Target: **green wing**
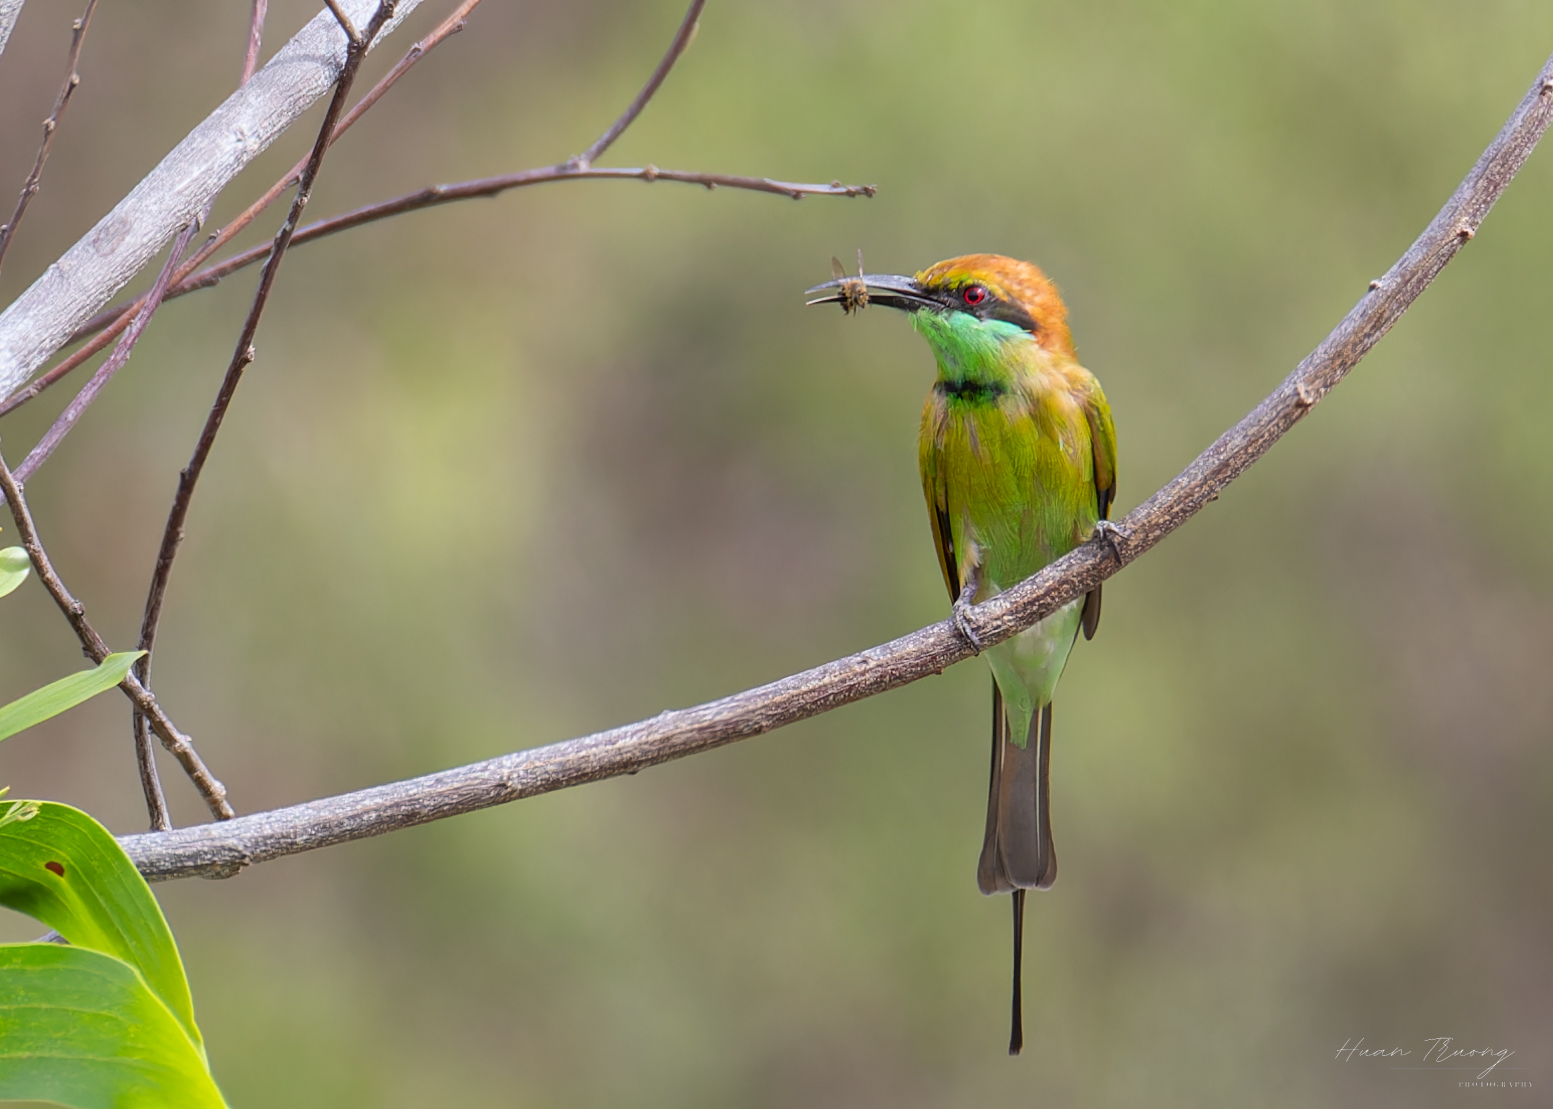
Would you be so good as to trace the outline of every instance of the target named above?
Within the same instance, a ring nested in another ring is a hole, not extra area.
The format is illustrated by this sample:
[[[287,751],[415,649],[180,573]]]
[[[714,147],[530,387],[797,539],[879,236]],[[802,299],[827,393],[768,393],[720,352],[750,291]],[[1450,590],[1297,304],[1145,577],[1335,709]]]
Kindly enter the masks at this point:
[[[1089,428],[1093,457],[1093,471],[1098,518],[1108,520],[1116,489],[1116,447],[1114,426],[1110,408],[1097,381],[1093,388],[1085,397],[1083,406]],[[1101,587],[1097,587],[1086,596],[1082,619],[1082,627],[1086,640],[1091,639],[1098,627],[1101,609]]]
[[[952,601],[958,599],[960,590],[958,567],[948,506],[947,476],[943,452],[934,440],[930,420],[934,401],[930,398],[924,416],[922,432],[919,444],[919,466],[936,550],[944,578]]]

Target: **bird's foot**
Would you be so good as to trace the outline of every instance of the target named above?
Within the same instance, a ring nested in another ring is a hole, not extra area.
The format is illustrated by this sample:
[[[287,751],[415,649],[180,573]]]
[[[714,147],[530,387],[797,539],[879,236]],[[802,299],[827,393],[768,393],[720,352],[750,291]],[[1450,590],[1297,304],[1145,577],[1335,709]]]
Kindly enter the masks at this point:
[[[1125,565],[1125,560],[1122,551],[1122,544],[1128,541],[1130,537],[1121,527],[1107,519],[1102,519],[1097,522],[1095,529],[1095,535],[1106,543],[1119,565]]]
[[[983,648],[981,640],[971,625],[967,613],[973,602],[974,586],[969,584],[952,606],[952,620],[957,630],[970,646],[975,654],[980,654]]]

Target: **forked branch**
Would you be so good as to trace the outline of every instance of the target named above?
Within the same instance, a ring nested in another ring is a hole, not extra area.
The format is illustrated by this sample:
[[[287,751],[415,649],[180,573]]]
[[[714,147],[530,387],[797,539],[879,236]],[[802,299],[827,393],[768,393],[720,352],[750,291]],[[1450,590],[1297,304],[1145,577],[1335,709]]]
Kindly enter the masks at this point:
[[[0,394],[11,394],[183,228],[201,216],[215,195],[334,84],[346,57],[346,39],[334,16],[326,10],[307,24],[254,75],[180,142],[120,203],[0,314]],[[372,0],[340,0],[344,9],[360,21],[377,9]],[[401,0],[384,34],[419,4],[421,0]]]
[[[17,531],[41,581],[76,633],[88,658],[99,663],[112,652],[86,617],[84,605],[71,594],[53,566],[40,539],[22,490],[4,461],[0,457],[0,492],[4,493]],[[120,684],[121,689],[134,705],[148,720],[164,746],[183,766],[212,813],[219,821],[233,817],[224,786],[209,773],[187,736],[179,731],[153,696],[131,671]]]

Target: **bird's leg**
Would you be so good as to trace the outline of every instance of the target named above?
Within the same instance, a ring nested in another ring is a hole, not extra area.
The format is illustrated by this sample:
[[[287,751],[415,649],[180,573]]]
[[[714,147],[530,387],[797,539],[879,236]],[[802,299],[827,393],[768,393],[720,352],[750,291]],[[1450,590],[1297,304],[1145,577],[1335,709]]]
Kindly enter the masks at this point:
[[[1108,519],[1102,519],[1096,522],[1095,535],[1106,543],[1119,565],[1125,565],[1119,540],[1124,542],[1130,538],[1122,528]]]
[[[952,609],[952,618],[956,628],[970,646],[975,654],[980,654],[983,648],[979,637],[970,625],[966,611],[974,602],[974,598],[979,588],[979,568],[971,567],[966,570],[966,580]]]

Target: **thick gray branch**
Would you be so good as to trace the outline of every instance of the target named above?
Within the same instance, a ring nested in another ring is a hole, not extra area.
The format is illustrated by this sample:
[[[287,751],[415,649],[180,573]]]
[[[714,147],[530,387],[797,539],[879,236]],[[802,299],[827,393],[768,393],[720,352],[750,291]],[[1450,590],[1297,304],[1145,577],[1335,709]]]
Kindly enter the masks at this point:
[[[224,186],[334,84],[346,57],[347,38],[334,15],[325,9],[305,26],[274,58],[191,132],[123,200],[0,315],[0,397],[12,393],[182,229],[200,217]],[[377,8],[377,0],[342,0],[343,8],[358,22],[365,25]],[[401,0],[393,19],[374,42],[381,41],[420,1]]]
[[[949,620],[879,647],[743,693],[612,730],[401,782],[205,826],[122,837],[121,841],[144,875],[152,879],[233,874],[243,865],[385,832],[632,771],[750,737],[908,683],[969,657],[972,652]],[[1551,58],[1525,99],[1447,204],[1399,262],[1376,282],[1333,332],[1274,392],[1166,486],[1111,529],[1007,592],[965,612],[973,631],[988,647],[1021,631],[1121,569],[1185,522],[1262,455],[1345,375],[1383,335],[1476,229],[1553,119],[1553,62]]]

